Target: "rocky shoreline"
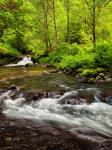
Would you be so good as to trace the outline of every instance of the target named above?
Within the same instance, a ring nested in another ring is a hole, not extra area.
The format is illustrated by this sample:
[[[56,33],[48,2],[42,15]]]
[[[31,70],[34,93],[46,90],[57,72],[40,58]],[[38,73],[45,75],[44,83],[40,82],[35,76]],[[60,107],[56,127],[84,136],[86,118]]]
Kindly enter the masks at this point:
[[[78,82],[83,83],[88,83],[92,84],[97,83],[103,83],[112,82],[112,70],[111,70],[100,68],[87,69],[86,67],[86,69],[80,68],[77,70],[72,69],[70,70],[65,70],[56,68],[52,65],[47,63],[37,64],[39,63],[36,63],[32,64],[26,64],[25,67],[40,67],[53,68],[55,68],[50,71],[43,71],[43,75],[49,75],[55,73],[64,73],[68,75],[72,76],[77,79]],[[0,65],[1,66],[9,64],[11,62],[16,63],[24,57],[21,57],[17,59],[15,58],[9,59],[6,63],[6,61],[1,62]]]
[[[97,83],[105,83],[112,82],[112,72],[110,71],[111,72],[104,70],[106,71],[101,72],[103,71],[96,73],[88,74],[82,75],[84,74],[79,73],[76,71],[70,71],[62,70],[54,69],[56,70],[49,72],[51,71],[47,72],[44,72],[44,74],[49,75],[47,74],[56,73],[64,73],[68,75],[72,76],[77,79],[78,82],[83,83],[88,83],[92,84]]]

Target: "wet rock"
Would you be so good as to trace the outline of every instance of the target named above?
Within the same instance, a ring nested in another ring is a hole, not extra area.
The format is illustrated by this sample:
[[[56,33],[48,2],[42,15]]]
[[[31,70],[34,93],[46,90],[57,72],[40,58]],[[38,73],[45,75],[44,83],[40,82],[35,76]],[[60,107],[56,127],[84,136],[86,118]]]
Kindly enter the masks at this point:
[[[99,79],[99,81],[103,79],[102,78],[99,74],[96,78],[97,82]]]
[[[4,93],[6,90],[4,89],[0,89],[0,94]]]
[[[21,91],[17,91],[12,95],[10,96],[13,100],[23,97],[23,93]]]
[[[44,98],[53,98],[54,99],[62,97],[61,96],[59,92],[57,93],[53,92],[49,92],[48,94],[48,92],[38,91],[31,91],[29,92],[25,92],[22,94],[23,95],[21,96],[25,98],[27,102],[36,101],[37,101]]]
[[[60,99],[60,101],[66,101],[68,99],[72,99],[78,95],[78,92],[76,91],[72,91],[68,92],[64,93],[64,94]]]
[[[26,67],[30,67],[34,66],[32,63],[28,63],[24,66]]]
[[[86,99],[86,102],[90,104],[91,103],[97,101],[96,98],[100,100],[100,96],[101,92],[99,89],[93,88],[88,88],[86,89],[79,89],[78,92],[79,97],[84,98],[82,99]]]
[[[90,104],[94,102],[102,102],[107,103],[107,99],[106,101],[107,95],[104,96],[103,90],[102,92],[101,90],[94,88],[88,88],[86,89],[80,89],[76,91],[74,91],[66,92],[60,99],[60,104],[69,104],[73,105],[80,104]]]
[[[88,79],[83,77],[78,78],[80,77],[77,78],[77,79],[79,83],[88,83]]]
[[[48,93],[47,92],[37,91],[32,91],[28,92],[23,93],[23,95],[22,95],[26,100],[28,102],[33,101],[31,100],[35,101],[39,100],[43,98],[48,98]]]
[[[17,91],[17,87],[14,85],[12,85],[12,86],[7,89],[7,90],[16,91]]]
[[[102,77],[100,78],[105,79],[105,74],[101,72],[99,75],[99,77]]]
[[[111,82],[112,81],[111,74],[112,73],[106,72],[108,73],[104,72],[101,72],[98,74],[99,73],[84,76],[79,73],[76,77],[79,83],[90,83],[88,84],[97,83],[102,83]]]
[[[15,120],[16,125],[6,125],[4,122],[4,127],[2,126],[0,126],[0,149],[4,150],[8,149],[13,150],[32,150],[30,149],[37,150],[38,147],[38,150],[111,150],[112,143],[112,139],[108,139],[107,137],[104,137],[96,133],[92,135],[90,139],[88,136],[90,135],[86,135],[86,137],[83,136],[83,134],[79,133],[79,136],[75,134],[73,134],[69,132],[55,127],[41,126],[41,128],[37,126],[33,127],[31,123],[31,125],[27,123],[20,121],[18,124]]]
[[[106,83],[107,82],[111,82],[112,80],[112,78],[106,77],[108,78],[105,78]]]
[[[49,99],[50,98],[56,99],[61,97],[61,93],[58,92],[58,93],[53,92],[49,92],[48,95]]]
[[[106,102],[107,104],[112,105],[112,95],[106,97]]]
[[[14,88],[13,90],[13,87],[11,91],[9,87],[9,90],[5,90],[1,93],[0,94],[0,101],[3,101],[9,98],[12,98],[12,100],[14,96],[15,98],[15,96],[17,92],[18,91]]]
[[[65,92],[64,94],[60,92],[50,92],[36,91],[32,91],[24,92],[17,90],[16,86],[10,86],[12,87],[8,88],[9,90],[3,91],[5,90],[1,90],[1,102],[9,97],[14,100],[20,98],[25,98],[27,103],[28,102],[37,101],[42,99],[44,98],[48,98],[59,99],[59,103],[62,104],[69,104],[73,105],[82,104],[90,104],[94,102],[102,102],[107,103],[111,105],[111,99],[112,93],[107,93],[102,90],[95,88],[91,88],[81,89],[74,91],[69,91],[71,90],[67,88],[67,90],[64,89],[64,91],[68,91],[70,92]],[[13,90],[10,90],[11,88]]]
[[[17,93],[19,93],[19,90],[15,85],[10,86],[12,87],[7,88],[8,95],[6,96],[10,96],[13,100],[14,99],[19,98],[19,94],[17,96]],[[14,97],[15,97],[16,98],[14,98]]]
[[[50,70],[49,73],[58,73],[60,71],[57,69],[53,69],[55,70]]]
[[[57,72],[60,74],[64,73],[60,70],[60,71]]]
[[[46,75],[50,75],[51,73],[47,71],[43,71],[43,73],[41,74]]]

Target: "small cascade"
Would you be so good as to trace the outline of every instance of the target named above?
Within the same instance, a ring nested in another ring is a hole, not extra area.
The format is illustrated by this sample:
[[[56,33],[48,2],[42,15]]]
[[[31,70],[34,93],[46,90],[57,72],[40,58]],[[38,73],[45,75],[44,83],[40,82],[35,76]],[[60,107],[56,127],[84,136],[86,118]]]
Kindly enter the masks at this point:
[[[21,60],[16,64],[9,64],[5,66],[9,67],[13,66],[11,67],[16,66],[24,66],[28,64],[33,64],[33,60],[32,62],[31,57],[29,57],[25,56],[25,58],[24,56],[22,60]]]
[[[25,94],[19,94],[22,95],[15,98],[17,99],[12,99],[12,97],[11,90],[1,94],[0,99],[3,103],[3,111],[2,113],[11,118],[24,119],[30,120],[36,122],[37,120],[37,122],[41,121],[47,123],[52,123],[71,132],[75,132],[75,133],[80,130],[87,133],[94,132],[95,132],[111,137],[112,135],[112,106],[106,103],[102,102],[101,101],[100,96],[101,98],[101,92],[99,89],[93,88],[88,88],[86,89],[81,89],[74,91],[67,92],[59,98],[55,98],[45,97],[35,100],[32,99],[31,101],[27,102],[27,97],[22,96]],[[89,100],[92,99],[91,102],[88,103],[88,99]],[[110,96],[107,100],[111,100]],[[76,101],[76,103],[74,102],[72,101]]]

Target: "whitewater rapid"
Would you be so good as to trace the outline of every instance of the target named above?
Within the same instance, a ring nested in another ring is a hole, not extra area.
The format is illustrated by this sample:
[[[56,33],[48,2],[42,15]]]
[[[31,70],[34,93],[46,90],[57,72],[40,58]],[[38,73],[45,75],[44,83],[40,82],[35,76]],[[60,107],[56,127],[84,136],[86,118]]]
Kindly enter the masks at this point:
[[[33,101],[29,103],[25,103],[25,98],[21,97],[17,99],[13,100],[10,95],[10,91],[8,91],[0,96],[0,99],[3,99],[4,96],[5,98],[3,101],[3,111],[2,113],[11,118],[24,119],[26,119],[37,122],[41,121],[47,123],[51,123],[55,124],[60,127],[72,132],[78,132],[76,131],[80,130],[83,132],[97,132],[108,136],[112,136],[112,105],[109,105],[105,103],[100,102],[95,102],[91,104],[72,105],[70,104],[60,104],[59,102],[66,94],[60,98],[56,99],[50,98],[45,98],[38,101]]]
[[[17,64],[9,64],[4,66],[11,67],[20,66],[24,66],[28,64],[33,64],[33,62],[30,57],[23,57],[22,61],[21,59]]]

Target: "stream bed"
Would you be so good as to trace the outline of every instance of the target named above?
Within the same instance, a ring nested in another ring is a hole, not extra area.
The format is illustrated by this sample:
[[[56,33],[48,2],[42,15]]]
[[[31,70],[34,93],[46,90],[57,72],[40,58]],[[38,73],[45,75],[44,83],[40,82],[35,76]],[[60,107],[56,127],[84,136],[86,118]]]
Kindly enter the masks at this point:
[[[7,150],[73,150],[112,150],[112,83],[86,84],[79,83],[74,77],[68,76],[61,72],[55,73],[50,72],[54,72],[54,68],[38,67],[26,67],[1,67],[0,70],[0,122],[0,149]]]

